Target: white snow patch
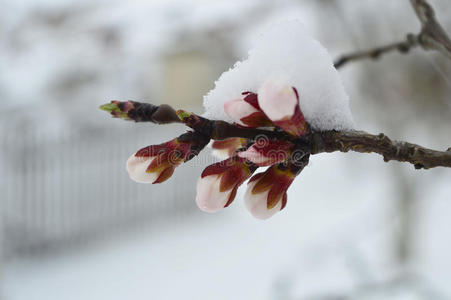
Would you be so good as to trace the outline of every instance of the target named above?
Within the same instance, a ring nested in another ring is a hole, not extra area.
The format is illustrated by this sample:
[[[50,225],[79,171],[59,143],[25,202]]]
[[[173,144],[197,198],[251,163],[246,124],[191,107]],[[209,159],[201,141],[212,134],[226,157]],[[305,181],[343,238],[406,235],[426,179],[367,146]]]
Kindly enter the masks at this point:
[[[307,120],[315,130],[348,130],[353,128],[354,124],[349,105],[349,98],[345,91],[338,73],[329,54],[325,48],[307,32],[301,22],[294,20],[273,25],[257,42],[254,48],[250,50],[248,58],[235,64],[234,67],[223,73],[215,83],[215,88],[204,97],[205,116],[212,119],[221,119],[229,122],[233,121],[225,114],[223,106],[226,101],[237,97],[244,91],[257,92],[263,82],[269,79],[273,79],[296,87],[300,96],[300,106]]]

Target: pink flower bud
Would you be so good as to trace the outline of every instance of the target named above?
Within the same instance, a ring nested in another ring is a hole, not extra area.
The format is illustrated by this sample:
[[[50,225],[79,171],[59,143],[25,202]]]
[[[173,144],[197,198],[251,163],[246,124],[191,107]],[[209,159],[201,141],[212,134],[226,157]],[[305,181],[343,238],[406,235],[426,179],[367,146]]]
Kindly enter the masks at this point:
[[[126,169],[131,179],[140,183],[160,183],[165,181],[171,177],[176,167],[182,163],[190,159],[194,156],[208,143],[208,139],[198,133],[192,132],[188,132],[166,143],[156,145],[152,145],[141,149],[128,159],[126,165]]]
[[[224,105],[224,109],[227,115],[232,119],[239,125],[246,127],[253,127],[251,128],[270,126],[272,123],[261,110],[258,103],[258,98],[257,94],[249,92],[244,92],[240,98],[233,99],[228,101]]]
[[[278,140],[258,139],[254,144],[245,151],[239,152],[237,155],[250,161],[259,166],[268,166],[282,162],[287,160],[291,155],[292,150],[295,146],[292,142]]]
[[[300,136],[306,133],[308,129],[307,124],[299,106],[299,96],[297,91],[295,88],[288,85],[284,85],[273,81],[266,81],[261,87],[259,91],[259,104],[262,110],[273,123],[291,135]]]
[[[302,170],[308,162],[308,156],[305,156],[304,158],[296,163],[274,165],[267,169],[265,172],[256,174],[249,180],[247,190],[245,196],[245,203],[246,207],[254,217],[261,219],[267,219],[285,207],[287,202],[287,191],[294,179]]]
[[[216,155],[215,156],[223,159],[231,157],[235,155],[236,150],[240,149],[241,148],[247,144],[247,139],[241,138],[227,138],[229,139],[212,141],[211,146],[213,150],[213,155]]]
[[[126,169],[131,179],[139,183],[156,183],[157,179],[160,177],[161,173],[167,169],[166,173],[171,172],[170,167],[166,165],[164,169],[154,170],[154,172],[147,172],[148,167],[156,160],[158,160],[158,156],[150,157],[138,157],[134,154],[128,158],[126,165]]]
[[[248,210],[255,218],[262,219],[267,219],[269,218],[282,209],[282,205],[285,205],[287,197],[285,193],[283,196],[282,201],[278,201],[272,208],[267,208],[267,201],[269,190],[261,193],[251,194],[253,189],[257,183],[257,181],[249,182],[244,198],[245,205]]]
[[[214,164],[209,166],[202,172],[201,178],[199,178],[197,185],[196,203],[200,209],[206,212],[216,212],[231,204],[235,197],[239,186],[252,175],[256,168],[255,166],[248,164],[245,160],[236,156]]]

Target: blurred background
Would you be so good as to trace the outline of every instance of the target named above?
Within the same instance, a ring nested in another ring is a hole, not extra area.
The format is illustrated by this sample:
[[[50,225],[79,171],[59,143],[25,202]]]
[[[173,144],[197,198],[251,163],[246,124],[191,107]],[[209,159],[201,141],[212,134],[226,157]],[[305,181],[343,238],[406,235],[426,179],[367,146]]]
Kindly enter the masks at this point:
[[[168,140],[184,131],[182,125],[158,126],[150,124],[136,124],[113,119],[97,108],[112,99],[144,101],[163,103],[201,113],[203,95],[214,87],[214,81],[237,60],[244,58],[256,37],[270,24],[287,19],[300,19],[335,58],[342,54],[402,40],[406,34],[419,32],[420,26],[408,0],[389,1],[367,0],[245,0],[117,1],[95,0],[3,0],[0,15],[0,300],[225,299],[451,299],[451,171],[446,169],[416,170],[410,165],[394,162],[386,163],[375,154],[338,153],[315,155],[289,191],[287,208],[266,222],[254,219],[246,211],[239,195],[229,208],[212,215],[200,212],[194,202],[196,180],[203,168],[214,161],[207,153],[179,168],[170,180],[160,185],[136,184],[129,179],[124,168],[127,157],[142,147]],[[414,49],[408,55],[388,54],[380,60],[351,63],[340,70],[351,104],[357,128],[443,150],[451,146],[451,62],[437,53]],[[447,0],[430,0],[446,30],[451,33],[451,3]]]

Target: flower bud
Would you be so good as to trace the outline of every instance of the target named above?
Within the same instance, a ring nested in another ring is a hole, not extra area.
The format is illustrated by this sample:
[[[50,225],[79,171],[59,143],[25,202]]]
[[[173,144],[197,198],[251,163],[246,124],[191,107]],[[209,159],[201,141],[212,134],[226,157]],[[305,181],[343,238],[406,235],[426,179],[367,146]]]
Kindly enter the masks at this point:
[[[291,135],[298,136],[304,135],[308,130],[308,126],[302,113],[299,104],[299,96],[297,91],[295,88],[288,85],[284,85],[273,81],[266,81],[261,87],[259,91],[259,104],[262,110],[273,123]]]
[[[236,123],[241,126],[254,128],[259,127],[264,127],[272,125],[272,123],[262,111],[258,103],[258,98],[257,94],[249,92],[243,92],[240,98],[233,99],[228,101],[224,103],[224,109],[227,115]]]
[[[256,174],[249,180],[247,190],[245,196],[245,203],[246,207],[253,216],[259,219],[267,219],[285,207],[287,202],[287,191],[294,179],[302,170],[308,162],[308,156],[305,156],[304,159],[296,164],[282,164],[274,165],[267,169],[265,172]]]
[[[238,188],[243,182],[249,178],[256,169],[254,165],[250,164],[244,159],[235,156],[215,164],[208,166],[202,173],[201,178],[199,178],[197,185],[196,203],[200,209],[206,212],[216,212],[231,204],[235,197]]]
[[[275,164],[285,161],[291,156],[292,150],[295,145],[289,141],[278,140],[258,139],[255,143],[245,151],[239,152],[237,155],[242,158],[246,159],[261,167],[265,166],[269,166]]]
[[[229,139],[221,140],[216,140],[211,143],[211,147],[213,150],[213,155],[219,158],[225,159],[234,156],[236,151],[244,146],[248,143],[247,139],[241,138],[227,138]]]
[[[210,141],[203,136],[194,132],[188,132],[166,143],[156,145],[152,145],[141,149],[128,159],[126,165],[127,170],[131,179],[140,183],[160,183],[165,181],[171,177],[176,167],[182,163],[187,161],[199,153],[205,146]]]
[[[158,106],[148,103],[143,103],[132,101],[121,102],[121,101],[114,100],[109,103],[100,106],[100,109],[109,112],[112,116],[116,118],[120,118],[126,120],[131,120],[137,122],[151,122],[159,124],[165,124],[169,123],[180,122],[180,120],[177,115],[174,109],[170,106],[165,104]]]
[[[116,118],[120,118],[126,120],[131,120],[130,115],[129,117],[129,112],[135,109],[134,101],[130,101],[122,102],[116,100],[112,100],[110,103],[104,104],[99,107],[102,110],[109,112],[112,116]]]

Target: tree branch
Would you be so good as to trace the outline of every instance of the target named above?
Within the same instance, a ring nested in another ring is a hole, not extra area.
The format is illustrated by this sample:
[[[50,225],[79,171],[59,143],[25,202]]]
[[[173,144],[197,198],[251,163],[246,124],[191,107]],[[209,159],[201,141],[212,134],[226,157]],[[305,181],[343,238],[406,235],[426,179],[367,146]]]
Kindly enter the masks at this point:
[[[195,114],[180,110],[176,112],[168,105],[155,106],[150,104],[145,105],[138,102],[121,102],[115,101],[109,104],[102,105],[101,108],[109,112],[115,117],[138,122],[148,121],[159,124],[178,123],[182,122],[195,131],[210,139],[223,140],[228,138],[237,137],[255,140],[263,137],[269,139],[288,140],[296,144],[298,149],[302,149],[310,154],[315,154],[327,152],[346,152],[351,151],[363,153],[376,153],[382,155],[386,162],[392,160],[411,163],[417,169],[427,169],[437,167],[451,167],[451,147],[446,151],[439,151],[430,149],[411,143],[400,141],[393,141],[383,134],[374,135],[361,131],[312,131],[301,137],[294,137],[282,131],[246,128],[222,121],[206,119]],[[136,114],[135,107],[140,107],[140,114]]]
[[[335,61],[334,65],[337,69],[349,62],[354,61],[365,59],[371,59],[376,60],[383,55],[393,51],[397,51],[403,54],[408,53],[410,49],[415,47],[419,45],[418,41],[418,37],[412,34],[408,34],[405,41],[403,41],[367,50],[359,51],[341,56]]]
[[[382,155],[386,162],[393,160],[410,163],[414,165],[416,169],[427,169],[440,166],[445,167],[451,167],[451,149],[444,151],[438,151],[430,149],[411,143],[400,141],[393,141],[384,134],[374,135],[361,131],[327,131],[325,132],[317,132],[312,134],[312,154],[324,152],[332,152],[339,151],[344,152],[353,151],[363,153],[376,153]]]
[[[451,41],[446,32],[436,18],[435,13],[431,5],[425,0],[410,0],[416,14],[421,23],[421,29],[420,33],[416,34],[409,33],[404,41],[399,42],[375,48],[343,55],[336,60],[334,64],[337,69],[352,61],[356,61],[364,59],[371,59],[376,60],[384,54],[395,51],[397,51],[404,54],[409,52],[410,49],[419,46],[425,50],[434,50],[438,51],[451,60]]]
[[[411,3],[421,23],[422,27],[421,31],[419,35],[419,42],[423,49],[428,50],[436,50],[440,52],[445,56],[451,59],[451,41],[448,35],[441,25],[438,21],[435,14],[434,10],[430,4],[425,0],[410,0]]]

